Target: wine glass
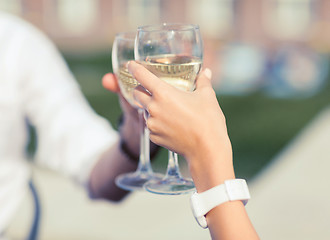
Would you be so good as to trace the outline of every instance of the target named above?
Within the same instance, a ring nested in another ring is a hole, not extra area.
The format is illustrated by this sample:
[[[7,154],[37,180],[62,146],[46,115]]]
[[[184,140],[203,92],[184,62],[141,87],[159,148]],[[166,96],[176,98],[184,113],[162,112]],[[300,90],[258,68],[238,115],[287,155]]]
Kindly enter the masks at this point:
[[[133,89],[140,84],[138,83],[127,70],[127,62],[134,59],[134,43],[136,32],[124,32],[116,34],[112,50],[112,58],[113,70],[116,76],[122,94],[126,100],[130,103],[132,107],[136,108],[138,112],[140,129],[140,153],[138,166],[136,172],[121,174],[116,179],[116,185],[128,191],[137,190],[143,190],[144,183],[152,179],[161,179],[163,175],[153,172],[150,161],[150,152],[149,131],[147,127],[145,127],[144,120],[144,110],[136,105],[133,96]]]
[[[156,26],[144,26],[138,28],[135,44],[135,60],[144,66],[155,75],[161,79],[178,88],[185,91],[193,91],[195,87],[195,82],[202,66],[203,50],[203,45],[200,33],[199,26],[191,24],[163,24]],[[145,185],[146,190],[150,192],[160,194],[175,195],[187,193],[193,191],[195,188],[193,181],[182,177],[179,169],[178,156],[175,152],[169,151],[169,157],[166,175],[162,180],[154,180],[148,181]]]

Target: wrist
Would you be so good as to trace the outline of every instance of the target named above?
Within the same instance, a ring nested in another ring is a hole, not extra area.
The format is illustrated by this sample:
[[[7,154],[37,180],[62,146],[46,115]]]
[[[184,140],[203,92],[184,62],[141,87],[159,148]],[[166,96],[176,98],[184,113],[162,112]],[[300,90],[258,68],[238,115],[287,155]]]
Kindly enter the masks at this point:
[[[202,156],[197,156],[191,157],[188,163],[189,169],[197,190],[198,192],[202,192],[213,187],[224,183],[224,180],[235,179],[235,175],[234,170],[232,159],[232,154],[225,151],[218,150],[216,153],[212,154],[212,152],[206,153]]]
[[[197,128],[191,128],[190,134],[191,138],[186,141],[186,145],[182,148],[182,152],[188,163],[191,175],[194,180],[197,190],[204,190],[222,183],[226,180],[235,178],[232,159],[232,149],[230,139],[228,135],[225,118],[220,108],[216,111],[206,111],[205,114],[200,114],[201,118],[197,118],[197,122],[193,122],[188,126],[200,126]],[[198,124],[204,121],[208,119],[208,124]],[[219,106],[217,102],[215,106]]]
[[[122,152],[129,156],[131,156],[134,160],[134,158],[138,158],[140,149],[139,148],[140,145],[139,132],[136,130],[140,128],[139,127],[137,123],[137,121],[133,121],[130,117],[127,117],[123,115],[121,115],[118,122],[118,129],[120,137],[120,148]]]
[[[241,200],[245,206],[250,197],[249,191],[245,179],[233,179],[231,180],[227,180],[222,184],[216,186],[205,191],[201,193],[193,193],[191,197],[191,205],[194,216],[200,226],[207,229],[208,225],[205,216],[208,212],[219,205],[229,201],[234,201]]]
[[[142,127],[137,124],[138,120],[130,118],[123,117],[123,115],[121,115],[118,125],[120,136],[120,141],[119,146],[120,150],[126,157],[128,159],[132,162],[137,163],[139,162],[140,154],[140,144],[141,138],[140,134],[142,134],[136,130],[141,128]],[[160,149],[160,147],[154,143],[150,142],[150,159],[152,160],[156,156]]]
[[[128,145],[125,140],[121,138],[119,144],[119,148],[121,153],[129,160],[134,163],[138,163],[139,161],[139,155],[129,149]]]
[[[234,170],[232,166],[228,166],[222,165],[217,166],[213,165],[213,170],[211,165],[209,168],[201,167],[193,172],[191,172],[191,177],[193,178],[195,185],[196,189],[198,193],[203,192],[218,185],[222,184],[227,180],[235,179],[236,178],[234,172]],[[220,170],[215,170],[215,169],[219,169]]]

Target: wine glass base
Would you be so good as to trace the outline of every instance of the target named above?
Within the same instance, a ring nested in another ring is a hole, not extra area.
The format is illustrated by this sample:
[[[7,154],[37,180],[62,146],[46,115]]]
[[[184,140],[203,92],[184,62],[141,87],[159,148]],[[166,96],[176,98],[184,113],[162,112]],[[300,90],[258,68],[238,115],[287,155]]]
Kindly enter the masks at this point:
[[[195,190],[195,186],[192,180],[191,179],[175,178],[167,178],[169,179],[157,180],[151,180],[147,182],[144,186],[145,189],[149,192],[157,194],[166,195],[177,195],[186,194],[191,192]]]
[[[134,172],[132,173],[128,173],[119,175],[116,179],[115,181],[117,186],[125,190],[131,191],[140,190],[144,190],[144,187],[143,187],[145,183],[151,180],[160,180],[164,177],[162,174],[154,173],[148,173]]]

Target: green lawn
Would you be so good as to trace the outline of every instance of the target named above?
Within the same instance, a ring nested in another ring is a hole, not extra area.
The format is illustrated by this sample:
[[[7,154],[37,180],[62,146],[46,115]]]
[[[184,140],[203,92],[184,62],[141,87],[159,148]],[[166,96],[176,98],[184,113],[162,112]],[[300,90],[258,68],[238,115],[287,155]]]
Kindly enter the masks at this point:
[[[319,111],[329,105],[330,99],[330,85],[328,80],[326,87],[316,96],[305,99],[292,99],[288,100],[267,98],[268,97],[259,92],[249,96],[219,96],[218,99],[226,116],[229,133],[232,142],[234,154],[234,162],[237,176],[244,178],[250,178],[254,175],[272,159]],[[95,111],[106,118],[116,127],[120,109],[116,95],[108,92],[101,87],[101,79],[104,73],[112,71],[111,66],[110,51],[90,56],[82,56],[66,55],[65,57],[71,69],[79,82],[86,97]],[[167,151],[163,149],[153,164],[156,169],[162,170],[166,167],[167,161]],[[179,162],[184,165],[184,160]]]

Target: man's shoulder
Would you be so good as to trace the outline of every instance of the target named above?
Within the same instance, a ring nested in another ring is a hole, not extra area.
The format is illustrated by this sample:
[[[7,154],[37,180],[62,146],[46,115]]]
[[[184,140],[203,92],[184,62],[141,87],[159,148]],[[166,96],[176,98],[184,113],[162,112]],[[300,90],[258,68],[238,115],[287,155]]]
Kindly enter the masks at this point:
[[[6,26],[16,28],[14,29],[20,28],[18,29],[22,29],[31,27],[29,26],[30,24],[29,23],[18,16],[10,14],[6,12],[4,12],[0,10],[0,26],[2,27]]]

